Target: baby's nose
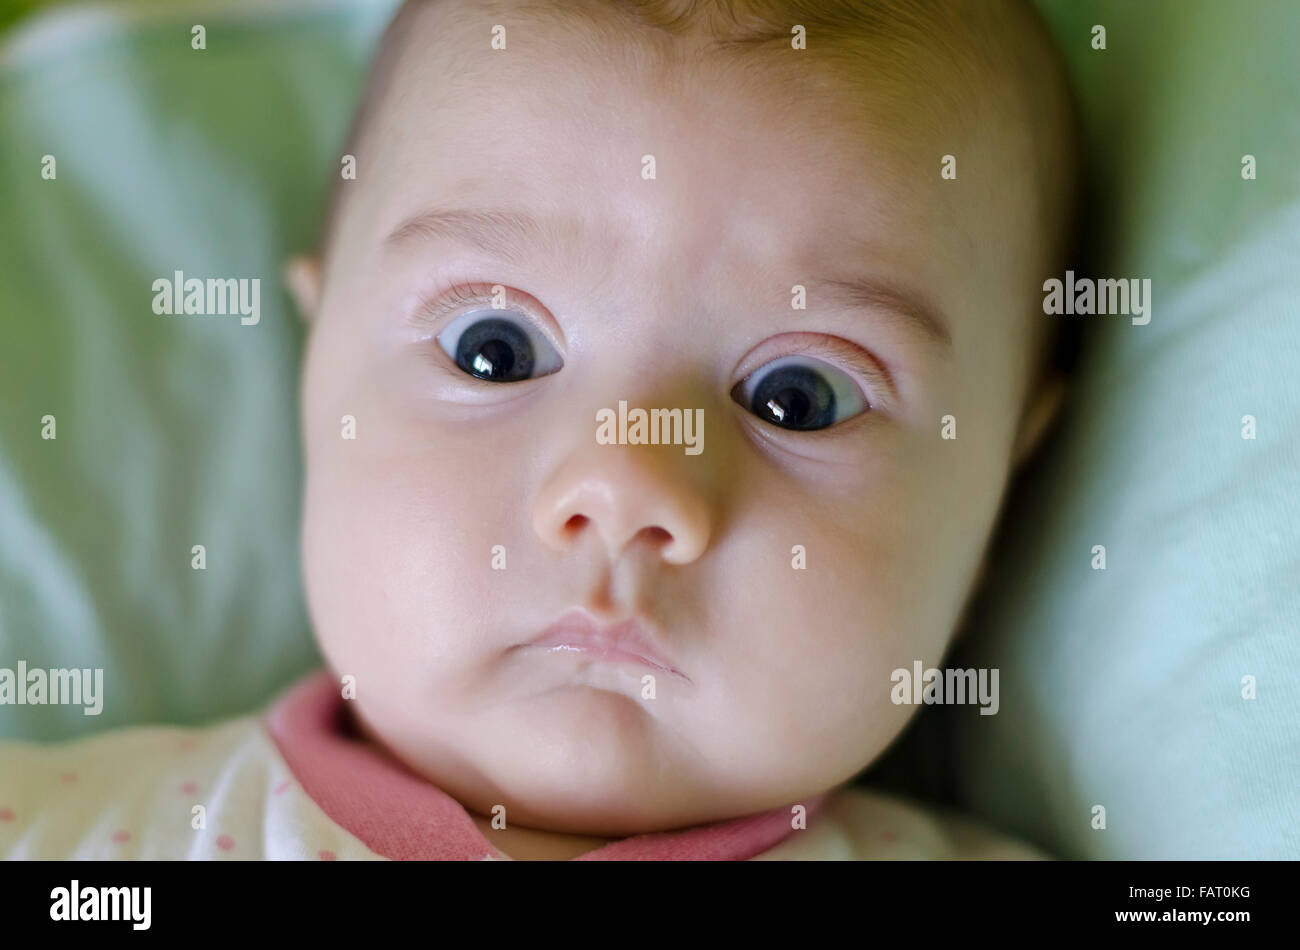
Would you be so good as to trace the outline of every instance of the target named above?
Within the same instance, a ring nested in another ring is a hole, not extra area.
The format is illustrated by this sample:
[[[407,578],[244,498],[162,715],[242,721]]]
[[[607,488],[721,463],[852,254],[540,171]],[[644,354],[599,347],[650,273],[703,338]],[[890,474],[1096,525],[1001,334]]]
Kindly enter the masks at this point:
[[[534,513],[534,527],[542,542],[557,550],[567,550],[594,530],[613,559],[634,542],[648,544],[668,563],[679,565],[693,562],[707,549],[712,527],[712,516],[708,502],[692,478],[691,467],[703,465],[698,457],[684,455],[679,447],[643,445],[593,444],[572,451],[548,477],[537,497]]]

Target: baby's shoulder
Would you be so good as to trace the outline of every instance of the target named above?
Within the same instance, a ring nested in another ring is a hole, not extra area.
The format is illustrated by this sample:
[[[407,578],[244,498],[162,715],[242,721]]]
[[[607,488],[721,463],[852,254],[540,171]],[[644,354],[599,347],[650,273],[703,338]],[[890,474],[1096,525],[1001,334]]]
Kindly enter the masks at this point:
[[[870,788],[846,786],[831,793],[820,810],[808,818],[806,829],[797,830],[776,847],[758,857],[769,860],[1044,860],[1050,857],[1029,844],[1017,840],[979,822],[948,809]]]

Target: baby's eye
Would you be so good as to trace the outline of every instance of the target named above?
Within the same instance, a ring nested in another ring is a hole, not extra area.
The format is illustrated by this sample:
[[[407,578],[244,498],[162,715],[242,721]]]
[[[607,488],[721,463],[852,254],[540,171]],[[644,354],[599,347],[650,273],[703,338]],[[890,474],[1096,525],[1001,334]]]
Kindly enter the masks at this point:
[[[860,388],[848,374],[826,363],[801,356],[789,356],[772,361],[749,375],[731,390],[733,399],[762,419],[783,428],[801,431],[821,429],[841,422],[870,408]]]
[[[450,323],[437,337],[437,342],[462,371],[477,378],[497,382],[512,382],[551,374],[563,367],[563,361],[545,336],[526,318],[513,319],[502,315],[508,311],[490,309],[470,311]]]

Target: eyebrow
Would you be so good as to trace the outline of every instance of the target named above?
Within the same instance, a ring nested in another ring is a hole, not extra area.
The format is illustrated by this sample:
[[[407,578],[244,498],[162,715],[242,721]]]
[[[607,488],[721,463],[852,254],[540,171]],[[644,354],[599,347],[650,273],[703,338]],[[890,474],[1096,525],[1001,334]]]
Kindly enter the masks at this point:
[[[543,241],[558,234],[558,228],[545,225],[532,215],[524,212],[498,209],[475,209],[435,208],[409,218],[392,231],[384,242],[388,247],[397,247],[418,239],[450,239],[476,248],[485,253],[515,264],[524,259],[530,248],[535,248]]]
[[[416,240],[442,239],[456,241],[513,264],[519,264],[536,248],[545,244],[557,246],[565,229],[556,222],[540,220],[527,212],[503,209],[434,208],[415,215],[398,225],[385,240],[385,246],[398,247]],[[810,300],[827,300],[846,309],[870,309],[893,327],[907,333],[917,334],[949,353],[953,350],[953,339],[947,324],[936,309],[921,295],[904,290],[883,279],[862,278],[858,279],[820,279],[805,282]]]
[[[852,308],[868,308],[877,313],[893,327],[914,334],[919,331],[921,335],[950,354],[954,348],[951,331],[937,309],[922,295],[910,292],[878,277],[846,280],[827,279],[807,282],[809,301],[828,299],[843,307]]]

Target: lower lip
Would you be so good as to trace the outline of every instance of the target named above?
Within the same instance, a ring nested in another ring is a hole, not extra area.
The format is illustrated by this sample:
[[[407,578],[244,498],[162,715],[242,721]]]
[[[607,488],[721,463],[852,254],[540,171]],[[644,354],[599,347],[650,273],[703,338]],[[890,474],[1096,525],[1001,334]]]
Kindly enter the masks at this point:
[[[556,644],[530,644],[531,648],[552,652],[578,654],[595,659],[609,662],[634,664],[674,675],[681,676],[677,671],[654,662],[638,654],[614,647],[602,645]]]

